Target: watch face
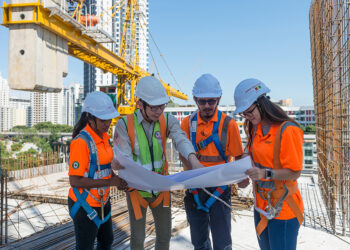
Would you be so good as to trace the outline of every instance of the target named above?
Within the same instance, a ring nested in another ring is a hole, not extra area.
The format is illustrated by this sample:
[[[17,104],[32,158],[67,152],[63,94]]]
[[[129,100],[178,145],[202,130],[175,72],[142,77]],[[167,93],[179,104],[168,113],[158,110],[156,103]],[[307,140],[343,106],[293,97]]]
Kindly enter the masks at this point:
[[[271,178],[272,175],[271,170],[272,169],[268,169],[266,173],[266,176],[269,178]]]

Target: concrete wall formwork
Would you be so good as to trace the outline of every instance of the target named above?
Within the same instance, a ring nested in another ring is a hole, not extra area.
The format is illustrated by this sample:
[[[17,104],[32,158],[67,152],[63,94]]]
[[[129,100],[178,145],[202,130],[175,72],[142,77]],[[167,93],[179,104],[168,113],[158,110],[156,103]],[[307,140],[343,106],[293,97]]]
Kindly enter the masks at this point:
[[[318,156],[319,174],[319,181],[324,201],[326,205],[334,233],[340,233],[344,235],[350,235],[350,152],[349,144],[350,124],[350,33],[350,2],[343,0],[314,0],[310,8],[310,29],[314,98],[315,114],[316,136]]]
[[[34,24],[14,24],[9,27],[9,84],[12,89],[16,89],[52,92],[60,92],[63,85],[62,78],[68,74],[68,46],[66,41],[53,33]],[[20,7],[12,9],[11,21],[18,21],[33,20],[35,13],[32,7]],[[33,1],[11,0],[10,4],[21,3],[32,3],[37,1]]]

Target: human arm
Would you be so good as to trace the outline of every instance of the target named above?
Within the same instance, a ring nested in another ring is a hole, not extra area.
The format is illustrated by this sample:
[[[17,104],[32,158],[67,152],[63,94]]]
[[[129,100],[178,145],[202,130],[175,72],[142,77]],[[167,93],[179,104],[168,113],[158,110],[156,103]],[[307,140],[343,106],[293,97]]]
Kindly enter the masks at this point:
[[[281,137],[280,158],[280,162],[283,169],[264,169],[255,167],[254,163],[252,161],[253,167],[246,172],[253,180],[257,180],[262,178],[266,179],[267,171],[272,171],[272,180],[295,180],[299,178],[301,173],[302,167],[302,163],[303,153],[302,149],[303,137],[302,131],[298,127],[293,125],[294,126],[288,126],[284,131]]]
[[[240,135],[237,123],[232,119],[229,124],[228,127],[228,134],[227,149],[228,155],[229,155],[233,156],[235,161],[239,160],[247,156],[243,154],[243,149]],[[243,188],[247,187],[250,183],[249,178],[247,178],[236,184],[240,187],[238,188]]]
[[[202,165],[197,158],[195,154],[195,151],[192,144],[184,131],[180,126],[179,122],[178,121],[174,116],[170,115],[168,115],[168,125],[167,136],[173,140],[174,145],[180,156],[180,160],[185,164],[188,169],[194,169],[203,167]]]
[[[109,179],[93,179],[85,177],[85,173],[89,172],[89,153],[90,155],[89,149],[86,143],[83,139],[79,138],[72,141],[70,147],[69,170],[69,180],[72,187],[83,188],[96,188],[110,186],[117,186],[118,188],[123,190],[128,185],[125,181],[116,176],[112,170],[112,177]],[[109,149],[111,154],[112,154],[111,148]]]
[[[124,120],[120,119],[117,123],[115,128],[113,140],[115,147],[118,147],[121,152],[129,158],[132,158],[132,154],[131,145],[128,134],[126,126]],[[114,157],[111,163],[112,167],[112,169],[117,170],[124,169],[124,166],[120,165],[119,161]],[[115,148],[114,151],[116,150]],[[114,154],[115,156],[115,151]]]
[[[112,174],[112,177],[108,179],[91,179],[86,177],[80,176],[76,176],[70,175],[69,178],[70,184],[72,187],[81,188],[87,188],[85,189],[96,188],[114,186],[115,186],[119,189],[125,191],[128,189],[128,184],[122,179],[117,176],[119,175]]]
[[[119,148],[120,151],[127,157],[131,159],[132,159],[133,156],[132,155],[131,143],[129,138],[127,128],[125,123],[123,119],[119,119],[119,120],[117,123],[115,128],[113,142],[114,140],[114,145]]]
[[[188,159],[185,159],[180,153],[179,156],[180,159],[184,165],[184,170],[189,170],[201,168],[205,167],[200,163],[200,162],[194,153],[191,153],[188,157]]]
[[[284,169],[273,169],[273,175],[272,179],[275,180],[292,180],[297,179],[300,177],[301,171],[294,171],[286,168]],[[266,169],[262,169],[254,166],[254,167],[247,170],[246,173],[250,178],[254,181],[261,179],[266,179],[267,170]]]

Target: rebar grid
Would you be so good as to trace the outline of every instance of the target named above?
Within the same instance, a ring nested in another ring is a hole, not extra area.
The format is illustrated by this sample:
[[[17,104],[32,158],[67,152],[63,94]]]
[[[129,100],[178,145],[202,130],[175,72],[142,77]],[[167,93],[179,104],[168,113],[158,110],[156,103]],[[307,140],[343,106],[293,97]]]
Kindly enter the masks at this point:
[[[334,234],[335,233],[340,233],[344,235],[350,234],[350,162],[349,143],[350,121],[350,40],[350,1],[342,0],[314,0],[311,5],[309,14],[313,83],[317,147],[318,151],[319,179],[320,187]]]

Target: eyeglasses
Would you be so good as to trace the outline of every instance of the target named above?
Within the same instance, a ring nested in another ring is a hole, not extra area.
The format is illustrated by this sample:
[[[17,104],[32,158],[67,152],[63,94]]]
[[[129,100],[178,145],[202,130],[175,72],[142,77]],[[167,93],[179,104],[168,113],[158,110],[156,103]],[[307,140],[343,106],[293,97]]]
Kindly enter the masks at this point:
[[[207,102],[210,106],[212,106],[217,103],[217,99],[197,99],[197,103],[202,106],[206,105]]]
[[[164,104],[155,106],[148,105],[151,111],[154,112],[158,111],[158,109],[163,110],[165,108],[166,104]]]
[[[252,114],[256,108],[258,106],[256,105],[255,104],[254,108],[249,111],[245,111],[241,113],[238,114],[242,117],[245,117],[249,115],[253,115]]]

